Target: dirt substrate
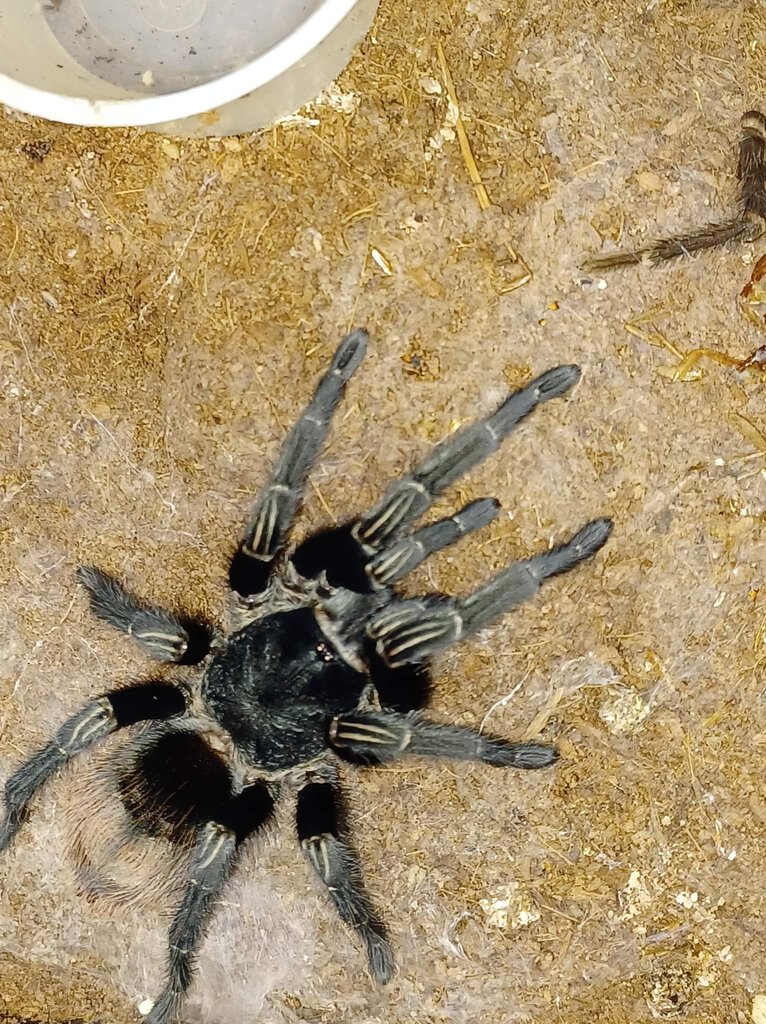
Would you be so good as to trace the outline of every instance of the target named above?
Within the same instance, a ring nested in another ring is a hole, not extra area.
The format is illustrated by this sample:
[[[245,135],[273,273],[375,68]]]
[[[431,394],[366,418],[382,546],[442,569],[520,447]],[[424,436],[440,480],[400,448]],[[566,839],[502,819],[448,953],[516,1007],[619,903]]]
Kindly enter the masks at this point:
[[[581,272],[583,255],[724,216],[731,203],[739,115],[765,102],[766,7],[753,3],[468,0],[385,0],[370,39],[334,89],[299,118],[252,137],[179,143],[136,132],[79,131],[5,114],[0,145],[0,536],[0,770],[4,774],[90,694],[148,672],[140,657],[90,618],[72,575],[77,563],[98,563],[153,600],[219,616],[225,604],[225,563],[253,495],[339,336],[353,324],[371,329],[370,354],[352,385],[308,497],[300,531],[372,500],[409,459],[545,367],[577,361],[585,374],[571,401],[549,404],[435,510],[492,492],[507,511],[486,533],[433,560],[411,585],[464,591],[503,563],[562,538],[595,514],[615,517],[614,540],[593,563],[548,585],[535,602],[441,661],[433,714],[514,737],[536,734],[559,743],[564,757],[553,770],[524,776],[475,766],[406,764],[349,778],[353,820],[371,888],[390,926],[400,970],[387,990],[374,989],[357,944],[336,921],[299,857],[287,808],[267,841],[249,851],[209,933],[185,1020],[212,1022],[419,1024],[634,1024],[667,1019],[718,1024],[749,1020],[755,994],[766,991],[764,705],[766,395],[761,375],[705,359],[677,368],[685,352],[702,347],[743,359],[766,340],[735,302],[765,244],[600,278]],[[76,891],[68,823],[83,806],[93,812],[81,765],[45,793],[13,852],[0,863],[0,1022],[124,1022],[161,986],[167,920],[154,906],[89,904]],[[442,43],[491,208],[482,212],[456,137],[436,47]]]

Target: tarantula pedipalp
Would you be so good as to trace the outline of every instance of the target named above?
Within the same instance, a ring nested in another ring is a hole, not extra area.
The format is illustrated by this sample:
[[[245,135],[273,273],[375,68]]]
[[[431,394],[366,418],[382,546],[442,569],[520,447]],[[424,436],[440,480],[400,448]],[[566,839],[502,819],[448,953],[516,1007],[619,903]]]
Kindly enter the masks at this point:
[[[345,829],[338,780],[339,759],[359,765],[387,763],[408,755],[480,761],[497,766],[536,769],[553,764],[558,754],[552,746],[531,742],[514,742],[427,720],[419,712],[427,696],[430,662],[435,655],[531,598],[546,579],[568,571],[601,548],[611,533],[611,520],[596,518],[565,543],[510,566],[466,597],[399,598],[393,586],[431,554],[490,522],[500,509],[495,499],[476,500],[452,516],[416,530],[414,526],[438,494],[499,447],[502,440],[540,404],[564,395],[581,376],[577,366],[558,366],[511,395],[492,414],[439,443],[417,467],[392,485],[371,511],[338,527],[316,531],[291,552],[285,546],[309,473],[323,443],[334,410],[366,350],[367,334],[357,329],[342,342],[307,408],[292,430],[230,566],[233,629],[222,635],[199,622],[138,602],[116,581],[91,567],[78,570],[96,616],[129,635],[151,656],[161,661],[199,667],[189,680],[176,684],[151,681],[114,690],[89,702],[10,777],[5,788],[5,813],[0,825],[0,850],[10,846],[38,789],[75,757],[111,733],[141,723],[150,723],[115,761],[116,792],[137,833],[162,836],[190,851],[188,880],[170,928],[166,985],[146,1019],[149,1024],[169,1024],[191,983],[195,957],[214,906],[236,864],[241,845],[268,822],[280,791],[291,788],[297,796],[296,825],[301,846],[343,919],[365,942],[371,975],[383,983],[393,975],[393,954],[382,925],[364,888],[359,864]]]

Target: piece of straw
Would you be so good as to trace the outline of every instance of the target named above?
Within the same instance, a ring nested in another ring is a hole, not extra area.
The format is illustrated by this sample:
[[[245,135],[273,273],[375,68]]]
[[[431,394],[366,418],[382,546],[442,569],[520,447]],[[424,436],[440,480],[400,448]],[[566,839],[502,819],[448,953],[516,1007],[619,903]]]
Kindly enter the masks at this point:
[[[472,152],[460,109],[452,78],[446,59],[445,53],[441,42],[437,42],[437,52],[445,84],[449,99],[456,111],[456,126],[461,152],[471,180],[475,188],[480,208],[485,211],[492,205],[482,179]]]

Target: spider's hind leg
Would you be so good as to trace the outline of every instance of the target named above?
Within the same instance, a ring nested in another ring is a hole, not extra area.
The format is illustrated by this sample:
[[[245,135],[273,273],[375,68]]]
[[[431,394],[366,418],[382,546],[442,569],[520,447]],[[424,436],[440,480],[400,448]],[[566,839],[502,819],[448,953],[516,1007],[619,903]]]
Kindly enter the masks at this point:
[[[192,982],[197,953],[218,900],[236,866],[239,850],[244,841],[264,826],[272,814],[274,803],[272,795],[263,783],[255,783],[218,807],[209,820],[198,829],[187,886],[175,914],[169,933],[166,985],[147,1017],[146,1024],[172,1024],[182,1001]]]
[[[325,886],[342,920],[359,934],[366,946],[370,973],[377,980],[385,983],[393,976],[394,958],[384,928],[375,911],[363,885],[359,861],[356,853],[344,835],[340,792],[335,784],[312,781],[298,792],[297,825],[298,837],[309,861]]]
[[[80,775],[80,796],[65,820],[75,860],[77,882],[86,898],[107,900],[111,905],[153,908],[177,896],[179,885],[183,885],[189,852],[194,843],[195,833],[233,794],[233,775],[227,760],[189,720],[172,720],[153,724],[138,731],[128,741],[95,757]]]
[[[186,703],[183,693],[175,687],[159,683],[146,683],[109,693],[90,702],[63,724],[49,743],[31,756],[8,780],[5,787],[5,811],[0,823],[0,852],[9,846],[26,818],[30,802],[40,789],[74,758],[113,732],[141,721],[166,719],[185,713]]]

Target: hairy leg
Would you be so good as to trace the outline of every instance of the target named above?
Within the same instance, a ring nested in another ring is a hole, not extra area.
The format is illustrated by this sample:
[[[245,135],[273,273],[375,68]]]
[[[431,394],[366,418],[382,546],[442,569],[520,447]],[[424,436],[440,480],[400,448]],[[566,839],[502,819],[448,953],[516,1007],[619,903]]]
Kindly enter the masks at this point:
[[[485,498],[473,502],[451,516],[424,527],[401,539],[379,553],[368,563],[367,572],[378,585],[387,586],[400,580],[412,572],[429,556],[459,541],[462,537],[487,525],[497,516],[500,506],[494,498]]]
[[[145,652],[157,660],[185,664],[198,664],[207,655],[210,645],[210,630],[205,624],[188,618],[183,618],[159,608],[142,605],[115,579],[93,567],[80,567],[77,572],[77,580],[89,594],[91,611],[98,618],[134,639]]]
[[[216,904],[236,865],[238,850],[243,842],[266,823],[273,811],[273,799],[265,785],[258,784],[247,788],[220,808],[214,819],[202,826],[198,832],[187,886],[170,927],[166,985],[145,1020],[149,1024],[171,1024],[192,982],[196,956]]]
[[[367,764],[387,763],[409,755],[482,762],[501,767],[512,767],[530,770],[549,766],[558,758],[555,747],[532,742],[512,742],[499,738],[487,737],[471,729],[435,723],[416,715],[403,715],[390,712],[363,712],[340,716],[332,721],[330,739],[333,749],[352,760]]]
[[[748,219],[738,216],[729,220],[705,225],[701,228],[685,233],[655,240],[646,246],[632,250],[618,250],[593,256],[584,261],[583,268],[589,272],[598,272],[618,267],[645,263],[653,267],[681,256],[690,256],[702,251],[723,246],[741,240],[752,241],[760,233]]]
[[[265,588],[273,562],[282,549],[303,495],[308,475],[325,440],[333,413],[343,394],[348,381],[360,364],[366,351],[367,335],[363,330],[354,330],[339,346],[328,370],[319,383],[312,399],[286,440],[270,481],[257,500],[253,516],[238,550],[232,561],[229,576],[231,589],[245,598],[259,593]]]
[[[421,517],[438,495],[472,468],[498,449],[502,441],[541,404],[566,394],[581,377],[577,366],[566,365],[549,370],[507,398],[494,413],[445,439],[413,470],[391,486],[378,504],[362,518],[355,528],[355,533],[361,544],[373,552],[382,551]]]
[[[308,537],[293,554],[291,560],[298,572],[305,577],[315,579],[325,572],[329,585],[364,593],[391,585],[413,571],[430,555],[457,542],[464,536],[487,525],[498,513],[500,506],[496,499],[486,498],[472,502],[458,512],[403,537],[376,554],[359,543],[355,535],[356,521],[352,520],[341,526],[317,531]]]
[[[766,226],[766,152],[766,117],[758,111],[748,111],[741,118],[742,135],[740,143],[737,173],[739,188],[739,202],[743,215],[752,215],[760,220],[761,232]]]
[[[114,691],[92,701],[65,722],[56,733],[52,741],[32,755],[8,780],[5,787],[5,810],[0,825],[0,851],[8,847],[21,827],[27,815],[29,803],[40,788],[75,757],[114,731],[143,720],[159,720],[182,714],[186,709],[185,698],[180,690],[172,686],[159,683],[147,683]]]
[[[621,266],[644,263],[654,266],[681,256],[689,256],[702,251],[741,241],[751,243],[761,236],[766,228],[766,119],[760,111],[750,110],[741,117],[742,134],[740,139],[737,168],[739,213],[727,220],[708,224],[684,233],[660,239],[638,249],[609,252],[587,259],[583,265],[585,270],[597,272]]]
[[[611,532],[612,524],[609,519],[598,519],[586,525],[568,542],[534,557],[511,565],[467,597],[459,599],[436,597],[402,601],[385,608],[371,619],[367,631],[378,653],[389,666],[395,667],[427,660],[435,654],[484,627],[535,595],[545,580],[569,571],[580,562],[590,557],[605,544]]]
[[[541,375],[527,386],[510,395],[495,412],[443,441],[417,467],[390,486],[381,501],[368,513],[339,527],[320,531],[307,538],[292,556],[293,566],[304,576],[315,579],[324,571],[331,585],[364,592],[388,585],[412,571],[429,555],[457,541],[462,536],[487,524],[497,513],[499,506],[494,499],[482,499],[472,503],[451,517],[409,533],[437,496],[474,466],[496,451],[505,437],[541,404],[565,394],[579,380],[580,372],[577,366],[560,366]]]
[[[343,835],[340,792],[333,783],[310,783],[298,793],[297,828],[299,839],[309,861],[325,886],[341,918],[358,933],[366,945],[370,973],[377,980],[385,983],[392,977],[394,968],[393,954],[383,927],[364,888],[359,861],[356,853]]]

